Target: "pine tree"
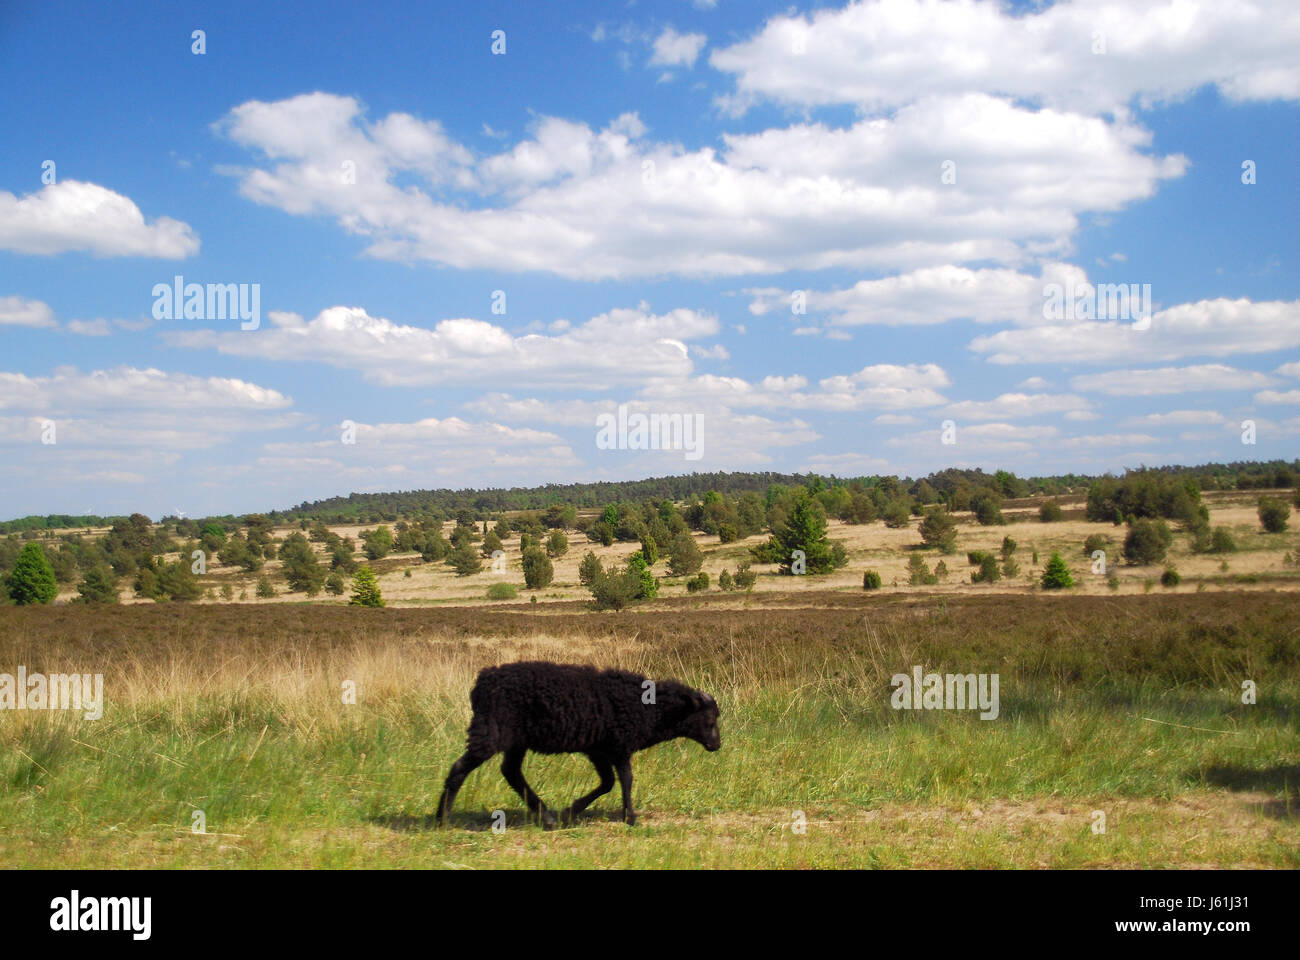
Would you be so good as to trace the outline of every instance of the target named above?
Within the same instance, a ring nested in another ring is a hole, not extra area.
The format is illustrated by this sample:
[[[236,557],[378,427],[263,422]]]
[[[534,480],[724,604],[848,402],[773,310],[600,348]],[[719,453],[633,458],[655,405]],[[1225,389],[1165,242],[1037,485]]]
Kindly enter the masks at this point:
[[[1053,553],[1050,558],[1044,570],[1041,583],[1043,589],[1061,589],[1073,587],[1074,583],[1070,569],[1059,553]]]
[[[58,589],[54,570],[41,546],[33,542],[25,545],[19,553],[7,582],[10,599],[17,605],[49,604],[57,597]]]
[[[349,601],[349,605],[357,605],[373,607],[381,607],[385,605],[374,572],[367,566],[360,566],[352,578],[352,594]]]
[[[454,568],[458,576],[467,576],[479,573],[483,567],[478,552],[469,539],[462,539],[462,541],[450,555],[448,561]]]

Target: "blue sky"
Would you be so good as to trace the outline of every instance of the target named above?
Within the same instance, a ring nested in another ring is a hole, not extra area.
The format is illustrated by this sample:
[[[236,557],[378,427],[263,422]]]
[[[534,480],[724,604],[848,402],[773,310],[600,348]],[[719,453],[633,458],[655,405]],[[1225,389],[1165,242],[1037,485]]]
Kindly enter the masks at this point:
[[[654,4],[315,4],[305,16],[283,5],[99,4],[0,4],[0,339],[0,513],[238,513],[355,491],[622,479],[715,468],[920,475],[954,464],[1048,475],[1165,463],[1295,458],[1300,430],[1300,285],[1297,270],[1300,14],[1290,2],[985,4],[903,0],[824,6],[667,0]],[[634,413],[702,416],[702,451],[598,449],[595,418],[623,403]],[[258,329],[219,316],[156,318],[154,286],[185,282],[258,285]],[[1088,299],[1096,284],[1150,284],[1150,315],[1071,318],[1043,314],[1052,283]]]

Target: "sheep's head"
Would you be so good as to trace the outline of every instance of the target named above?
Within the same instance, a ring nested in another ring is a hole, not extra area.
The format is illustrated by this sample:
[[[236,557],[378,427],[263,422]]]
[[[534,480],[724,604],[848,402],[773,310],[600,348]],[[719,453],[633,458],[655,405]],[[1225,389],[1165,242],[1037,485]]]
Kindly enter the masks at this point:
[[[721,741],[718,723],[720,712],[717,702],[712,696],[701,691],[693,690],[688,693],[688,712],[680,726],[681,735],[694,740],[702,745],[706,750],[715,751],[721,747]]]

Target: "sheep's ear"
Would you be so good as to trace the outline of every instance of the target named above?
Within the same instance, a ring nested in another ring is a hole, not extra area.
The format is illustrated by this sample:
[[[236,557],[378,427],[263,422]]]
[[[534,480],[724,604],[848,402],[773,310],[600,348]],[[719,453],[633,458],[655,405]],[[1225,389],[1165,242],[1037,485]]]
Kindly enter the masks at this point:
[[[712,696],[701,691],[692,691],[691,700],[692,707],[697,710],[703,709],[716,703]]]

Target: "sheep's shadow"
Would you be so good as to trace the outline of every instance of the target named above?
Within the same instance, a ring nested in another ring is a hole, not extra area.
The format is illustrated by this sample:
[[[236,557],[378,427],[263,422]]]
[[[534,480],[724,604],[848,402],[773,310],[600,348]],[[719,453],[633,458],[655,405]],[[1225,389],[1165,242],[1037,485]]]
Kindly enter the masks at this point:
[[[1272,799],[1252,805],[1269,817],[1289,820],[1300,819],[1300,802],[1293,798],[1300,785],[1300,765],[1282,764],[1264,768],[1255,768],[1233,765],[1222,765],[1209,768],[1204,775],[1206,782],[1234,791],[1245,792],[1266,792],[1274,794]]]
[[[440,828],[435,815],[383,814],[366,817],[368,822],[399,833],[414,833],[434,831],[442,829],[484,833],[492,830],[495,820],[492,812],[453,812],[448,816],[445,827]],[[560,822],[558,829],[578,825],[591,821],[621,822],[622,814],[620,809],[608,810],[588,809],[577,815],[569,822]],[[506,828],[531,827],[541,829],[542,825],[539,817],[523,808],[500,808],[505,815]],[[558,818],[561,811],[553,811]]]

